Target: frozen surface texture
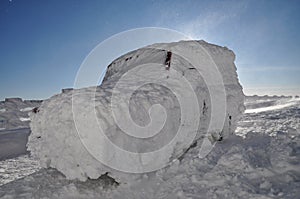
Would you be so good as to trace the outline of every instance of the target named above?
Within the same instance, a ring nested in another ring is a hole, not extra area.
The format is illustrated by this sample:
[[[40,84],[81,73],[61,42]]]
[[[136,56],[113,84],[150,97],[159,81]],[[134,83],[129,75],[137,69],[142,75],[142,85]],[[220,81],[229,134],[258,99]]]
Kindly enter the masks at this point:
[[[156,44],[139,49],[122,56],[111,63],[108,68],[101,86],[70,90],[54,96],[44,101],[36,113],[31,113],[31,125],[32,133],[29,139],[28,147],[32,155],[39,159],[42,167],[47,168],[55,168],[62,173],[69,179],[78,179],[83,181],[89,178],[96,179],[107,173],[119,182],[135,182],[141,175],[125,173],[135,170],[139,173],[146,171],[151,171],[151,167],[162,162],[167,164],[181,160],[183,156],[196,142],[200,146],[206,136],[210,137],[211,142],[220,139],[226,140],[235,129],[236,124],[244,110],[244,97],[241,86],[238,81],[236,70],[234,63],[235,56],[233,52],[224,47],[209,44],[203,41],[182,41],[177,43]],[[170,67],[166,69],[164,65],[167,51],[173,52]],[[126,151],[137,154],[136,156],[119,153],[118,149],[110,147],[110,142]],[[159,150],[165,146],[165,152],[156,155],[144,156],[144,154]],[[123,98],[122,94],[130,94],[129,98]],[[97,160],[98,155],[105,161]],[[185,132],[177,136],[179,130]],[[212,67],[217,70],[211,74]],[[223,120],[221,124],[213,122]],[[152,130],[158,131],[154,136]],[[147,84],[141,83],[147,79]],[[105,165],[115,165],[112,168]],[[135,133],[135,137],[129,133]]]
[[[8,159],[1,161],[0,162],[0,186],[4,184],[8,183],[17,179],[22,178],[31,174],[39,170],[40,169],[38,161],[34,159],[28,155],[22,155],[15,158]]]
[[[27,140],[30,133],[29,122],[30,124],[30,119],[28,113],[32,111],[35,107],[39,107],[43,101],[39,100],[23,100],[20,98],[6,98],[5,101],[0,101],[0,161],[3,160],[19,156],[19,155],[29,153],[26,149]]]
[[[299,198],[300,190],[300,100],[295,104],[278,109],[254,113],[245,113],[237,124],[236,133],[243,136],[231,136],[222,142],[218,142],[211,152],[201,160],[198,156],[200,145],[195,146],[189,150],[181,160],[156,172],[152,172],[138,177],[135,181],[130,183],[124,182],[118,184],[112,179],[105,175],[98,179],[82,182],[75,180],[67,180],[61,173],[54,169],[42,169],[38,171],[37,162],[26,156],[12,160],[0,162],[0,184],[7,183],[13,177],[17,178],[32,170],[37,172],[22,179],[0,186],[0,198],[52,198],[108,198],[119,199],[130,198],[134,199],[147,198],[155,198],[159,199],[168,198],[239,198],[246,199],[279,198],[292,199]],[[268,107],[278,104],[290,103],[291,98],[279,97],[274,98],[270,97],[246,97],[246,106],[250,109]],[[260,103],[271,100],[275,103],[263,105]],[[10,176],[5,174],[10,172]]]
[[[29,118],[28,114],[33,108],[38,107],[41,105],[42,101],[40,100],[23,100],[20,98],[6,98],[5,101],[0,101],[0,134],[2,130],[3,131],[13,129],[24,128],[29,127],[30,118]]]

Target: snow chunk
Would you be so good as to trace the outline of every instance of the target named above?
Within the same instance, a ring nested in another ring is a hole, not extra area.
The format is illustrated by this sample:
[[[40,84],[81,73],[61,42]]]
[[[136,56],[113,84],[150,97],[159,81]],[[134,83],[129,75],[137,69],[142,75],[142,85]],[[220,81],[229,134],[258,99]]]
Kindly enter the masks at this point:
[[[36,107],[27,107],[19,110],[22,112],[27,112],[32,110]]]
[[[30,121],[30,118],[26,118],[20,117],[22,118],[18,118],[23,122],[28,121]]]
[[[241,114],[244,110],[244,97],[241,86],[238,81],[234,62],[235,56],[233,52],[225,48],[203,42],[189,41],[182,41],[168,44],[157,44],[136,50],[118,58],[109,66],[101,86],[73,90],[56,95],[43,102],[37,113],[30,113],[31,121],[30,125],[32,132],[29,138],[28,147],[32,155],[39,158],[42,167],[53,167],[60,171],[69,179],[85,180],[88,178],[95,179],[106,173],[118,181],[128,183],[129,179],[135,179],[138,175],[125,173],[130,172],[142,173],[157,167],[162,163],[171,164],[174,159],[179,159],[191,148],[193,143],[197,141],[201,147],[202,139],[209,133],[213,139],[225,139],[234,131]],[[168,50],[173,53],[169,69],[166,71],[164,64]],[[207,67],[211,60],[218,71],[214,73],[209,72],[213,69]],[[162,147],[165,151],[157,156],[155,152],[160,151]],[[131,94],[127,99],[118,94]],[[216,101],[224,99],[224,106]],[[150,83],[156,79],[160,84]],[[211,90],[216,95],[211,99]],[[223,124],[215,122],[223,119]],[[226,90],[222,97],[222,88]],[[149,83],[141,84],[146,79]],[[112,144],[119,147],[111,148]],[[220,79],[216,78],[218,74],[220,73]]]

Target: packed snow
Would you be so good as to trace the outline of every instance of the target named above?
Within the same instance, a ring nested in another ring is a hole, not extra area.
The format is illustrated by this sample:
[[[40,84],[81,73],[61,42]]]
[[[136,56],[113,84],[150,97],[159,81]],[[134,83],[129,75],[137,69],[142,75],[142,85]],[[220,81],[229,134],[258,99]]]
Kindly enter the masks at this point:
[[[15,158],[8,159],[1,161],[0,162],[0,186],[4,184],[8,183],[17,179],[19,179],[29,175],[39,170],[40,169],[38,161],[32,158],[31,156],[27,155],[22,155]]]
[[[20,119],[19,117],[20,121],[24,122],[25,121],[30,121],[30,118],[25,118],[21,117]]]
[[[135,184],[118,183],[106,175],[96,180],[89,179],[85,182],[73,180],[67,180],[61,173],[54,169],[38,169],[37,160],[22,155],[22,162],[28,161],[26,168],[27,172],[36,172],[24,178],[7,183],[8,179],[4,180],[0,178],[1,184],[8,183],[0,186],[0,198],[123,198],[155,198],[159,199],[164,198],[255,198],[277,198],[294,199],[299,197],[300,193],[300,118],[300,103],[285,108],[264,112],[244,114],[238,123],[236,133],[242,134],[245,138],[233,135],[216,145],[212,151],[203,159],[198,158],[199,145],[195,146],[179,161],[159,171],[146,174],[137,179]],[[12,172],[11,181],[22,176],[22,171],[18,170],[18,165],[24,165],[24,163],[18,163],[18,158],[14,158],[15,166]],[[246,102],[251,102],[254,107],[257,100],[247,96]],[[263,97],[269,100],[280,101],[285,98]],[[241,131],[237,130],[252,121],[249,129],[245,128]],[[265,130],[269,128],[273,131],[267,134]],[[7,164],[0,161],[0,168]]]
[[[21,112],[27,112],[31,111],[36,107],[28,107],[20,109]]]
[[[120,182],[136,181],[139,176],[127,173],[141,173],[156,170],[171,163],[182,156],[197,141],[199,145],[207,140],[212,148],[211,142],[227,138],[232,134],[244,108],[242,88],[238,81],[234,62],[235,56],[233,52],[224,47],[209,44],[203,41],[182,41],[173,43],[157,44],[136,50],[120,57],[111,63],[107,71],[101,86],[73,90],[56,95],[44,101],[40,107],[38,112],[30,114],[32,120],[31,125],[32,134],[29,139],[28,147],[32,154],[40,160],[42,167],[46,168],[50,167],[55,168],[61,172],[69,179],[78,179],[83,181],[88,178],[95,179],[106,173]],[[166,55],[169,50],[173,53],[170,68],[166,70],[165,63]],[[207,130],[211,139],[205,139]],[[218,75],[216,71],[220,72],[220,80],[217,79]],[[136,135],[144,140],[132,137]],[[160,132],[153,136],[152,132]],[[127,134],[131,132],[136,133],[135,135]],[[114,143],[119,147],[113,147]],[[104,134],[98,133],[103,130]],[[209,150],[204,151],[201,156]],[[158,152],[162,148],[163,152]]]

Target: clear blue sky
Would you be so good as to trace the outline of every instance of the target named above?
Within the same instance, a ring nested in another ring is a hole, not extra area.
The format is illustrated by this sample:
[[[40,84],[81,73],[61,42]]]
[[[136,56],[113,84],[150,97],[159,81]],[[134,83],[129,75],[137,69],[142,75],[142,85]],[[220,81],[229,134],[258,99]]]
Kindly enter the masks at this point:
[[[198,0],[190,1],[172,0],[156,1],[144,0],[94,1],[42,0],[38,1],[22,0],[0,0],[0,100],[5,98],[18,96],[27,99],[47,98],[54,94],[59,93],[61,88],[72,87],[77,71],[87,54],[100,42],[115,34],[129,29],[153,26],[173,29],[184,33],[196,39],[203,39],[209,42],[228,47],[236,53],[236,63],[240,80],[247,94],[262,93],[271,94],[271,90],[277,90],[282,93],[289,91],[299,94],[300,86],[300,1],[267,0],[229,1],[210,1]]]

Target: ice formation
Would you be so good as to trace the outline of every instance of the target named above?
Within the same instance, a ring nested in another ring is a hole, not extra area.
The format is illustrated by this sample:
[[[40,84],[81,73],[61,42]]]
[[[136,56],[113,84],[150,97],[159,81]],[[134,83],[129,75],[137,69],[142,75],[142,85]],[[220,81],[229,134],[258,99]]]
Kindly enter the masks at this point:
[[[31,113],[31,133],[28,144],[31,154],[39,158],[42,167],[52,167],[63,173],[69,179],[85,180],[88,178],[95,179],[107,173],[116,180],[121,182],[136,175],[125,173],[132,168],[140,173],[149,171],[154,164],[162,162],[170,163],[184,155],[195,142],[201,143],[207,135],[218,140],[225,139],[235,130],[236,123],[244,109],[244,97],[241,86],[238,81],[236,70],[234,63],[235,56],[233,52],[225,47],[216,46],[202,41],[181,41],[174,43],[155,44],[128,53],[115,60],[109,65],[101,86],[70,90],[54,96],[44,101],[36,113]],[[119,147],[139,155],[138,161],[129,155],[118,153],[117,149],[111,148],[106,138]],[[143,156],[143,154],[158,150],[166,146],[166,151],[158,156]],[[170,66],[166,69],[165,64],[167,52],[172,52]],[[99,157],[104,158],[104,163],[96,159],[94,154],[90,152],[101,149]],[[136,138],[129,134],[128,129],[140,133]],[[209,68],[211,63],[215,64],[217,71],[221,76]],[[131,94],[129,98],[123,97],[119,94]],[[160,132],[152,135],[151,129]],[[181,129],[184,133],[179,136],[177,134]],[[105,135],[98,135],[102,129]],[[142,83],[147,78],[148,84]],[[131,125],[132,120],[136,125]],[[221,124],[215,121],[223,121]],[[115,107],[117,113],[113,112]]]
[[[110,178],[105,175],[98,179],[82,182],[75,180],[67,180],[61,173],[54,169],[39,169],[37,160],[31,157],[24,156],[0,162],[0,198],[58,198],[92,198],[110,198],[117,199],[130,198],[134,199],[147,198],[163,199],[168,198],[223,198],[227,199],[238,198],[279,198],[292,199],[299,198],[300,190],[300,101],[295,105],[270,111],[254,113],[245,113],[238,123],[235,133],[245,137],[232,135],[223,142],[218,142],[210,153],[201,160],[197,155],[202,145],[197,145],[188,152],[181,161],[176,161],[171,165],[155,172],[145,174],[130,184],[122,182],[118,185]],[[289,103],[290,98],[284,97],[251,97],[245,99],[245,106],[249,109],[273,106],[273,104]],[[29,172],[34,174],[25,177]]]

